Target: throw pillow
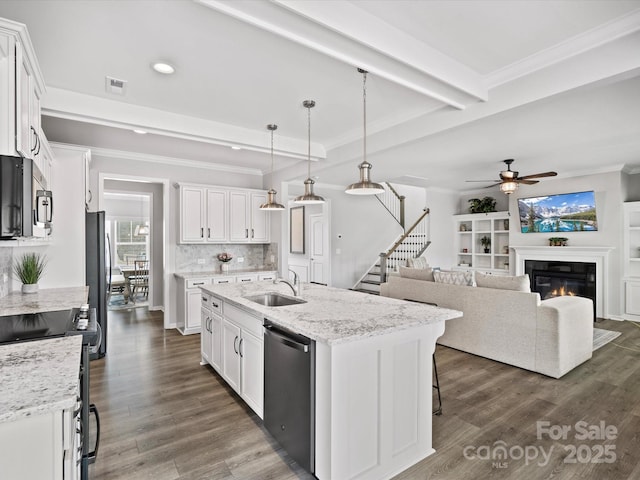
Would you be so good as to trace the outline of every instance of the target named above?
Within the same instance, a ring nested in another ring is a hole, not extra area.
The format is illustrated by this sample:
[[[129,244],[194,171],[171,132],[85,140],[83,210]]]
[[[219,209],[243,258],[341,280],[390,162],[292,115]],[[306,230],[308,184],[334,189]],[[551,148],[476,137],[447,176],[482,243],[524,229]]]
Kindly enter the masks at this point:
[[[434,281],[434,271],[430,268],[423,269],[421,268],[414,268],[404,267],[400,266],[400,276],[406,278],[418,280],[429,281]]]
[[[418,257],[416,258],[408,258],[406,264],[407,267],[412,268],[421,269],[425,269],[429,268],[428,260],[424,257]]]
[[[527,292],[531,293],[529,275],[527,274],[516,276],[502,276],[485,274],[480,272],[476,272],[476,285],[479,287]]]
[[[442,271],[434,271],[433,273],[435,282],[447,284],[470,286],[473,286],[473,272]]]

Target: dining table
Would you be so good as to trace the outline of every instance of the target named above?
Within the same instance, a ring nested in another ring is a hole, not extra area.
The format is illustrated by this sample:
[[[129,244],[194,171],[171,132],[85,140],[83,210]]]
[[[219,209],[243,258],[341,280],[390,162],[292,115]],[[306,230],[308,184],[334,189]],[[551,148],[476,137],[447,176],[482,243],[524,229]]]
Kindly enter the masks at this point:
[[[125,304],[127,304],[130,300],[135,304],[135,300],[131,294],[131,286],[130,277],[136,274],[146,275],[148,277],[149,273],[149,269],[137,269],[132,265],[124,265],[119,267],[121,272],[124,277],[124,290],[123,292]]]

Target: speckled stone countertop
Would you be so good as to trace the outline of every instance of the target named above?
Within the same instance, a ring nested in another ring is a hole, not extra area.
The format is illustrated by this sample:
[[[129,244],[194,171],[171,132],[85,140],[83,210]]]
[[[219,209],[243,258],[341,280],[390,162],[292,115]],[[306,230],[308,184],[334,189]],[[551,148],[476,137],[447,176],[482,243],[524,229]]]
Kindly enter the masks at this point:
[[[267,318],[277,324],[315,340],[329,345],[355,341],[368,337],[387,334],[396,331],[456,318],[462,316],[462,312],[428,305],[372,295],[353,291],[303,283],[300,297],[308,303],[274,307],[267,307],[242,297],[270,292],[277,292],[290,297],[293,291],[285,283],[274,284],[271,280],[240,284],[207,285],[200,288],[229,303]]]
[[[15,315],[27,313],[35,313],[69,309],[78,307],[87,302],[89,289],[88,285],[80,287],[75,287],[44,289],[39,290],[37,293],[25,294],[18,292],[13,292],[6,296],[0,299],[0,316]]]
[[[264,267],[264,268],[236,269],[232,269],[227,272],[215,271],[193,272],[186,272],[174,273],[174,276],[178,278],[189,279],[205,277],[216,277],[235,276],[244,274],[259,273],[275,273],[278,271],[276,269]]]
[[[78,381],[81,358],[82,335],[2,345],[0,345],[0,423],[17,420],[27,417],[74,407],[78,393]]]

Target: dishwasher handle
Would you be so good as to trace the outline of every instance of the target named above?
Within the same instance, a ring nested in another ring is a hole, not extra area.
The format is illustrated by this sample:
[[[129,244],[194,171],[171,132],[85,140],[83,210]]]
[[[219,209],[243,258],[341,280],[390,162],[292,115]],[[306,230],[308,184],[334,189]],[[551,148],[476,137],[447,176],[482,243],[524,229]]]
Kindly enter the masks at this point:
[[[295,349],[305,353],[309,353],[309,344],[302,343],[292,338],[285,333],[278,330],[271,325],[265,325],[265,335],[272,336],[274,340],[284,345]]]

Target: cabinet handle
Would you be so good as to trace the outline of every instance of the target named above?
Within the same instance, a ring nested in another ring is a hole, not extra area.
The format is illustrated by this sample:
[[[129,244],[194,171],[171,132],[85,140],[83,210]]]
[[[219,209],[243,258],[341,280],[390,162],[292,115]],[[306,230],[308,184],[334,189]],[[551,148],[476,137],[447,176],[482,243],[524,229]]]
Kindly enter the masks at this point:
[[[194,282],[193,285],[204,285],[204,282]]]
[[[251,238],[254,238],[255,237],[254,233],[254,229],[253,228],[251,229],[252,235],[251,233]]]
[[[245,238],[248,238],[248,229],[245,229]]]
[[[243,342],[243,338],[241,338],[239,344],[239,354],[242,359],[243,357],[243,353],[242,348]]]
[[[212,333],[212,318],[209,318],[209,323],[208,328],[210,333]]]
[[[204,238],[204,229],[205,228],[201,227],[201,238]]]
[[[34,156],[40,155],[39,154],[41,147],[41,142],[39,136],[36,131],[36,146],[37,150],[34,154]]]
[[[207,298],[203,296],[202,299],[202,301],[206,303],[208,300]]]
[[[237,335],[234,339],[234,351],[237,355],[239,353],[237,347],[237,343],[238,337]]]
[[[30,150],[30,152],[34,152],[36,150],[37,146],[37,134],[33,126],[30,126],[30,130],[33,132],[34,140],[35,140],[34,145]]]
[[[252,280],[248,279],[241,279],[241,282],[249,282]]]
[[[211,229],[209,228],[207,228],[207,238],[211,238]]]
[[[213,302],[212,303],[213,307],[215,308],[219,308],[219,305],[217,303]]]

